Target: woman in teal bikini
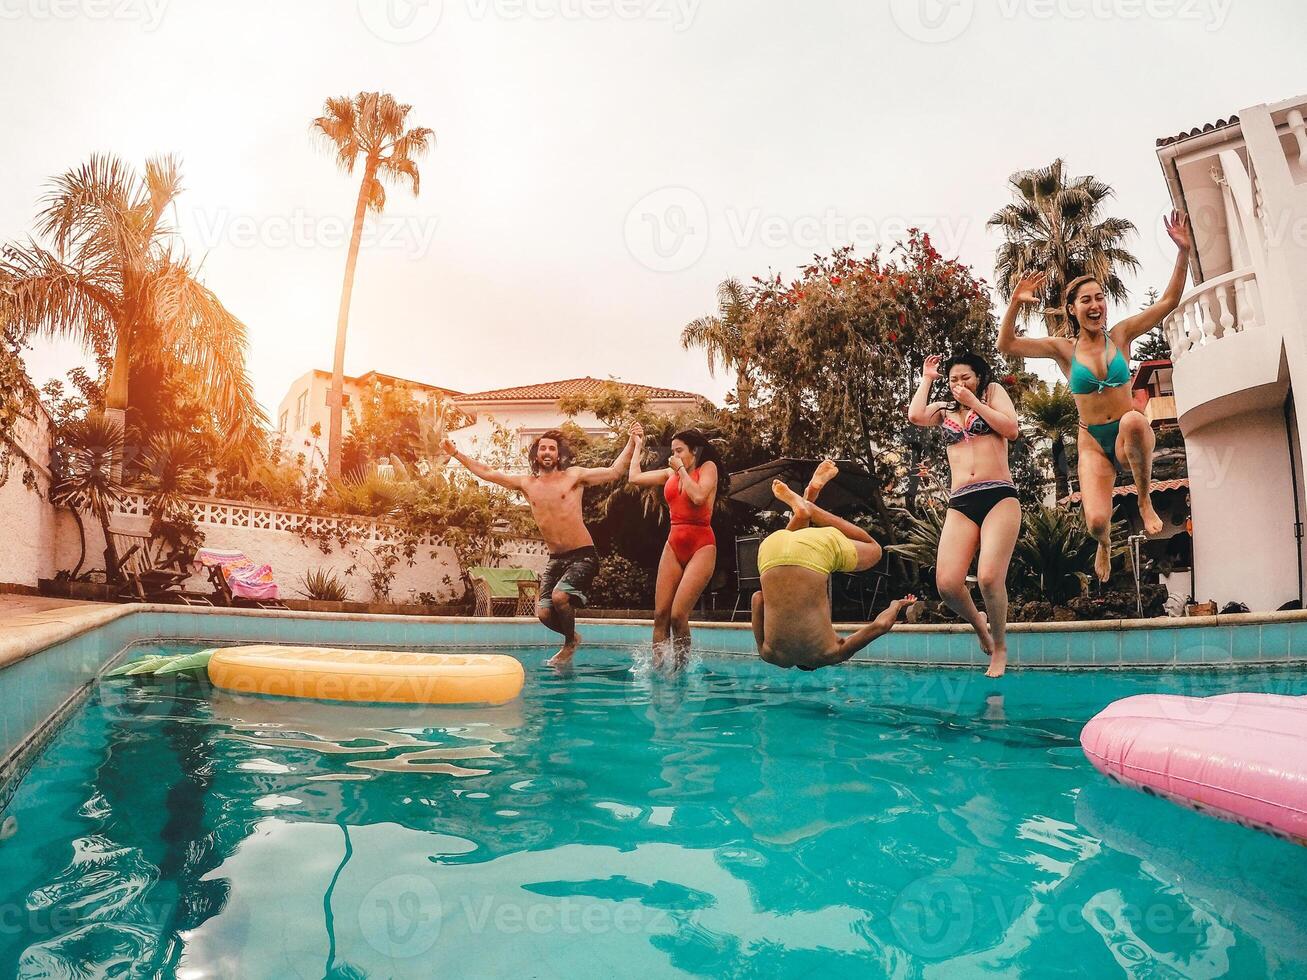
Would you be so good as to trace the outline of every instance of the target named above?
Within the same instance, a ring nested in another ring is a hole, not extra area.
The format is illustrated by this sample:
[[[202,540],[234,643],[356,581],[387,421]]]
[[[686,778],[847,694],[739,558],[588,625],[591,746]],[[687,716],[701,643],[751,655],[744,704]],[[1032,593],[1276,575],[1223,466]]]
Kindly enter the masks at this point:
[[[1000,327],[998,347],[1001,352],[1028,358],[1045,357],[1055,360],[1066,375],[1079,412],[1080,425],[1078,473],[1087,528],[1098,543],[1094,572],[1104,582],[1111,573],[1111,540],[1112,492],[1118,467],[1123,460],[1134,476],[1141,516],[1148,534],[1157,534],[1163,527],[1150,498],[1152,456],[1155,440],[1149,421],[1133,407],[1128,359],[1131,343],[1177,308],[1185,283],[1191,241],[1187,219],[1176,210],[1166,220],[1166,231],[1179,250],[1171,278],[1160,300],[1108,330],[1106,297],[1095,276],[1081,276],[1068,284],[1063,301],[1073,337],[1022,338],[1016,334],[1016,321],[1022,305],[1038,303],[1046,276],[1042,273],[1028,275],[1018,284]]]

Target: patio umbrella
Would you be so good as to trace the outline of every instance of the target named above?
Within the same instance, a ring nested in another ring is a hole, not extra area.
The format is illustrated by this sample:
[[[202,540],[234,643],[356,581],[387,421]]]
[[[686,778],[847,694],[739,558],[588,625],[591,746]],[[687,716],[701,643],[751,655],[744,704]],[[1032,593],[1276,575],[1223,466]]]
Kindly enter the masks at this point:
[[[772,495],[771,482],[779,478],[796,492],[802,493],[820,460],[785,457],[731,474],[731,492],[728,498],[758,510],[780,510],[785,508]],[[824,488],[817,502],[822,508],[842,517],[851,517],[871,512],[871,503],[875,482],[871,474],[849,461],[838,461],[840,474]]]

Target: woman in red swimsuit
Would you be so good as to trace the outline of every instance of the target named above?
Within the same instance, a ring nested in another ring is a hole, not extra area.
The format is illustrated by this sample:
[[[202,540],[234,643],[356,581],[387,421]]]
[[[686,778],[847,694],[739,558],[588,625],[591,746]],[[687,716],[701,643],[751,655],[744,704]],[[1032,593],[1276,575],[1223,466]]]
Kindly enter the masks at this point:
[[[683,665],[691,646],[689,617],[714,572],[717,554],[716,542],[711,522],[719,486],[724,488],[725,474],[721,472],[720,455],[704,435],[694,428],[673,435],[667,468],[646,472],[640,468],[644,434],[637,426],[633,431],[637,442],[629,469],[629,483],[642,487],[663,486],[671,521],[670,533],[659,563],[655,594],[655,613],[653,635],[655,666],[662,666],[670,634],[676,666]]]

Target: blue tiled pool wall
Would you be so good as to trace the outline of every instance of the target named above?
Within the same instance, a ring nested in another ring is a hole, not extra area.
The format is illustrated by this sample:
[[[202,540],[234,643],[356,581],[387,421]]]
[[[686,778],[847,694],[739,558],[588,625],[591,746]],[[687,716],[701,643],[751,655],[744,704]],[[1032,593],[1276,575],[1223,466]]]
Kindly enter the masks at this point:
[[[45,721],[119,655],[136,643],[169,640],[222,644],[263,642],[344,647],[471,647],[493,649],[551,646],[556,640],[534,620],[493,619],[432,621],[375,619],[293,618],[274,615],[206,614],[179,610],[175,612],[133,612],[0,670],[0,811],[5,803],[4,785],[11,782],[18,763],[12,756]],[[1307,620],[1286,622],[1117,630],[1009,633],[1009,662],[1016,667],[1091,668],[1237,667],[1241,665],[1307,663]],[[984,657],[970,631],[895,630],[858,653],[857,662],[956,667],[983,667]],[[601,622],[582,623],[585,642],[610,647],[643,647],[650,641],[648,625]],[[695,645],[707,653],[750,657],[756,654],[750,629],[700,628],[695,631]]]

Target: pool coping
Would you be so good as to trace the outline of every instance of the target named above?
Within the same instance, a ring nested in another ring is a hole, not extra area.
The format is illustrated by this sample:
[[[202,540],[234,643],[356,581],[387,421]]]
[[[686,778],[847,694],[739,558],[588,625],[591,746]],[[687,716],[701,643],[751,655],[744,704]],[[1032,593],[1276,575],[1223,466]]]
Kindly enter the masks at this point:
[[[156,603],[74,604],[21,617],[29,622],[11,623],[0,639],[0,671],[49,648],[129,616],[153,613],[171,615],[222,616],[338,622],[363,622],[422,625],[535,624],[535,617],[410,616],[406,615],[269,610],[237,607],[182,606]],[[1123,632],[1209,627],[1307,622],[1307,609],[1278,612],[1244,613],[1194,617],[1023,623],[1009,623],[1008,634]],[[893,631],[909,634],[968,634],[973,631],[966,624],[898,624]],[[578,625],[594,627],[615,626],[652,628],[652,621],[640,619],[577,618]],[[694,621],[690,628],[699,631],[749,631],[750,622]],[[850,633],[864,624],[856,623],[836,623],[837,632]],[[540,646],[550,643],[549,634],[543,631]]]

